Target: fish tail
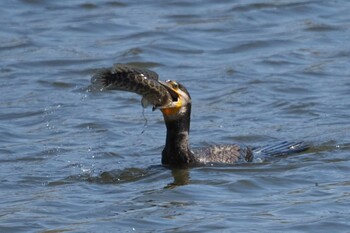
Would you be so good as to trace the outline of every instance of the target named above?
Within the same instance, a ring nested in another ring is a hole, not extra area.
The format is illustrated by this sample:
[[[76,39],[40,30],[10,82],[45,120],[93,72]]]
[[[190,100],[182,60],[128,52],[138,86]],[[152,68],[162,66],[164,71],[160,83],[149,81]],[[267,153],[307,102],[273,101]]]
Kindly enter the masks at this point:
[[[103,90],[102,89],[106,88],[109,84],[108,77],[109,79],[112,75],[112,73],[110,69],[104,68],[99,70],[92,76],[91,81],[91,85],[92,83],[93,87]]]

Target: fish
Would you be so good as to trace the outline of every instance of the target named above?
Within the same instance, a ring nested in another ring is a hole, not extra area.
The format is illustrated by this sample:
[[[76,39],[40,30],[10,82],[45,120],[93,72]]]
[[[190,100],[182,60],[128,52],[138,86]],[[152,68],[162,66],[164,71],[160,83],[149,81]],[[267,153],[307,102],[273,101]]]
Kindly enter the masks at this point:
[[[117,90],[131,92],[138,94],[142,96],[141,105],[145,108],[150,105],[153,105],[153,110],[159,107],[165,107],[171,104],[172,100],[172,97],[165,85],[162,84],[163,82],[159,80],[158,74],[154,72],[144,68],[139,68],[128,65],[122,64],[115,64],[110,68],[104,68],[99,70],[92,76],[91,81],[93,87],[101,91],[108,90]]]

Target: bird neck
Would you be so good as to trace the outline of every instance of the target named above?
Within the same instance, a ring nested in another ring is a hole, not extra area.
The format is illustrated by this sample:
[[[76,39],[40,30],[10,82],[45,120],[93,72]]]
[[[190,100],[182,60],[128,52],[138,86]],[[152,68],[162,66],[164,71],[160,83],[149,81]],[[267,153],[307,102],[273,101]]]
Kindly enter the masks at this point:
[[[165,115],[164,114],[164,118],[167,130],[166,143],[162,153],[162,164],[165,165],[174,167],[179,166],[185,166],[195,162],[195,159],[189,147],[189,137],[190,123],[191,105],[189,104],[186,109],[181,115],[171,118],[170,118]]]

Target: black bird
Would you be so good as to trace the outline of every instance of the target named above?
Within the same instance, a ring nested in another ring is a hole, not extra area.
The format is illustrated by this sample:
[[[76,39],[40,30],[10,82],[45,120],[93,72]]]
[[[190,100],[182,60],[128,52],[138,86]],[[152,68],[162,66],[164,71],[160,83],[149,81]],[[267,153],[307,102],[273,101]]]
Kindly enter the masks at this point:
[[[128,65],[119,64],[115,64],[112,68],[99,70],[91,79],[93,86],[100,89],[119,90],[134,92],[143,96],[142,105],[153,104],[153,110],[160,109],[163,115],[167,130],[165,146],[162,152],[162,164],[169,167],[180,167],[197,166],[209,164],[229,164],[251,162],[273,156],[278,156],[301,152],[307,150],[308,146],[303,142],[283,142],[270,146],[256,148],[240,145],[216,145],[194,151],[189,148],[189,138],[191,111],[191,98],[189,93],[185,87],[177,81],[169,80],[165,82],[158,80],[158,75],[154,72],[147,69],[133,67]]]

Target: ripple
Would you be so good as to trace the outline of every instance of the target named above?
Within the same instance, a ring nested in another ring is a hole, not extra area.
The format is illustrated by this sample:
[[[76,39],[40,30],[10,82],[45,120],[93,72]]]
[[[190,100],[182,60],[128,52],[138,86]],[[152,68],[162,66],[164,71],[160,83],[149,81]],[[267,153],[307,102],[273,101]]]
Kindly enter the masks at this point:
[[[51,232],[56,231],[95,232],[126,232],[130,231],[169,232],[229,231],[248,232],[263,228],[267,232],[309,231],[344,231],[348,230],[349,168],[349,65],[348,37],[349,1],[228,1],[142,1],[138,2],[106,0],[96,1],[58,1],[22,0],[14,4],[10,1],[0,1],[2,32],[0,47],[2,54],[0,61],[0,159],[1,182],[0,196],[7,197],[0,204],[3,215],[0,232],[19,231]],[[123,92],[101,92],[89,89],[90,77],[99,67],[109,67],[114,63],[125,63],[156,70],[162,79],[176,79],[188,88],[192,97],[191,144],[200,147],[218,143],[245,143],[250,146],[260,146],[283,140],[306,140],[313,146],[307,152],[252,164],[201,167],[189,169],[166,169],[159,165],[165,134],[165,126],[160,112],[142,111],[139,96]]]
[[[21,48],[29,46],[32,44],[29,38],[25,37],[19,37],[17,38],[1,38],[0,41],[0,50],[2,50],[6,52],[7,50],[17,48]]]
[[[154,166],[147,169],[137,168],[127,168],[122,170],[118,170],[106,171],[102,172],[96,176],[91,172],[86,172],[82,174],[70,176],[62,180],[49,182],[48,185],[53,186],[79,182],[86,182],[100,184],[118,184],[131,182],[135,182],[143,179],[147,179],[153,176],[153,177],[160,172],[165,170],[160,166]]]

